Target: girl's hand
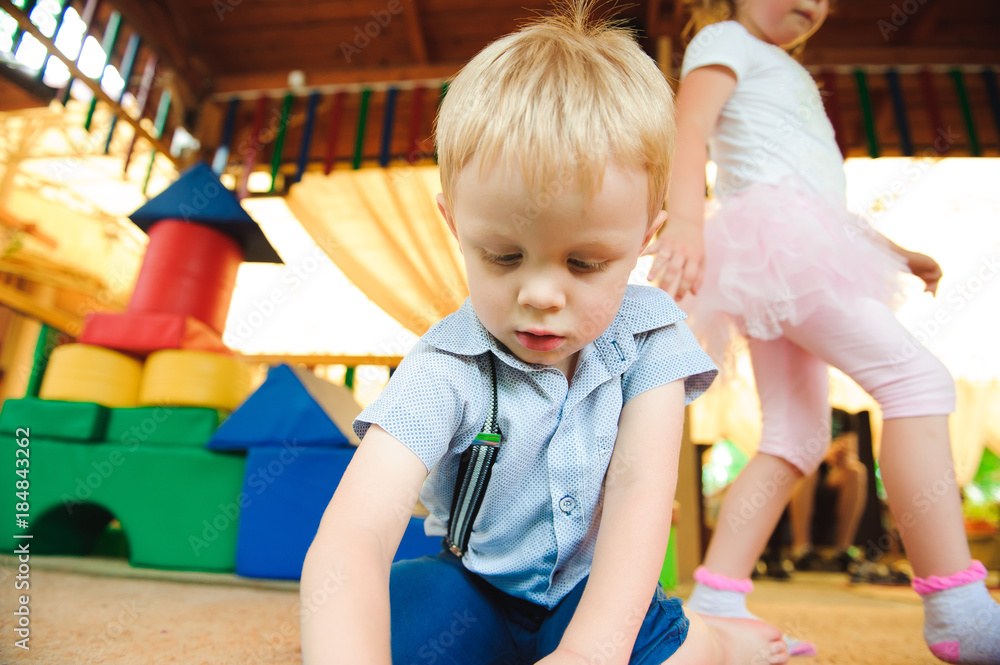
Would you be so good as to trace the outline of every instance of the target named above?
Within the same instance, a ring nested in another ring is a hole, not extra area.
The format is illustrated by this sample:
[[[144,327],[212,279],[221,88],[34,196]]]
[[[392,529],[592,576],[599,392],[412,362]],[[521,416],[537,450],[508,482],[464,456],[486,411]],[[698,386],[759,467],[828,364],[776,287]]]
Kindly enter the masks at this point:
[[[669,221],[659,236],[647,249],[643,254],[656,256],[648,275],[647,280],[663,289],[676,300],[680,300],[689,292],[695,295],[701,286],[704,274],[704,241],[700,224],[681,220]]]
[[[931,257],[917,252],[907,251],[905,255],[905,259],[908,267],[913,274],[923,280],[926,284],[925,291],[936,295],[939,281],[942,276],[942,271],[940,265]]]

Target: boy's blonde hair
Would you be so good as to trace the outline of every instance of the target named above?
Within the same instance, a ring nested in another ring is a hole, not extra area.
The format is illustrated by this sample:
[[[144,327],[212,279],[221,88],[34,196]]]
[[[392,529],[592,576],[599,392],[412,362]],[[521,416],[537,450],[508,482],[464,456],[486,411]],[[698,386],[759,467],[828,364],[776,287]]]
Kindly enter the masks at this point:
[[[443,193],[446,203],[453,211],[456,181],[461,170],[476,159],[481,170],[495,166],[520,173],[531,191],[555,193],[555,188],[575,183],[591,196],[599,189],[608,164],[647,172],[650,222],[663,207],[674,140],[674,112],[672,91],[656,64],[642,51],[629,31],[610,21],[594,16],[594,0],[573,0],[557,4],[557,12],[536,21],[484,48],[453,78],[436,120],[436,140]]]

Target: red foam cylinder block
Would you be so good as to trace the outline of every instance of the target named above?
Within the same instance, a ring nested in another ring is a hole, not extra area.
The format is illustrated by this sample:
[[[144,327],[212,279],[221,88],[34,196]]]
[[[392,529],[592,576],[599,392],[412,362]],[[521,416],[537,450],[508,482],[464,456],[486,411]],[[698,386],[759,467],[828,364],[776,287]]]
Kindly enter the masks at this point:
[[[242,260],[242,250],[234,239],[206,225],[168,219],[157,223],[148,230],[149,242],[146,253],[128,309],[129,312],[173,313],[195,317],[222,335],[224,330],[239,265]]]
[[[93,313],[86,318],[83,329],[78,339],[80,343],[103,347],[142,356],[164,349],[176,349],[208,351],[232,356],[232,351],[224,344],[220,334],[199,320],[189,316],[171,313],[126,312],[121,314]]]

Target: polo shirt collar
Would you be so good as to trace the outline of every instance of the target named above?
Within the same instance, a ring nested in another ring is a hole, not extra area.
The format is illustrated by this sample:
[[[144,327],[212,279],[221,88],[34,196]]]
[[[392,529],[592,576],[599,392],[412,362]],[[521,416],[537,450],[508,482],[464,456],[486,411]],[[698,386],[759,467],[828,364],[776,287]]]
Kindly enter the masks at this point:
[[[687,318],[685,314],[664,291],[655,287],[628,285],[620,308],[610,325],[597,339],[581,351],[581,363],[588,348],[592,346],[612,376],[623,374],[635,359],[637,353],[635,335],[669,325]],[[424,342],[445,352],[468,356],[480,355],[489,351],[508,364],[523,371],[545,370],[548,366],[525,363],[507,350],[484,328],[467,298],[458,310],[433,326],[422,338]]]

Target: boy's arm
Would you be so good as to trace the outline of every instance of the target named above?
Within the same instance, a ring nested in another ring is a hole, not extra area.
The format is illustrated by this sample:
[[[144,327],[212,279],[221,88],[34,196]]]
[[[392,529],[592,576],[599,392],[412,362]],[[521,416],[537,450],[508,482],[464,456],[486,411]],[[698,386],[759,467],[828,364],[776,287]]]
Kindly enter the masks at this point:
[[[647,277],[650,281],[660,286],[676,299],[682,298],[689,290],[696,293],[702,281],[704,252],[703,229],[705,202],[705,167],[707,160],[707,142],[714,132],[723,107],[735,89],[737,80],[732,70],[722,65],[709,65],[692,70],[683,79],[677,98],[676,127],[677,141],[671,169],[667,201],[668,216],[666,225],[657,239],[646,253],[657,255]]]
[[[391,664],[389,596],[389,573],[392,560],[407,525],[427,471],[422,461],[399,441],[373,424],[355,453],[326,510],[304,562],[300,587],[302,651],[304,664],[342,663]]]
[[[668,541],[675,489],[685,401],[684,380],[679,380],[641,393],[626,403],[621,415],[618,435],[606,478],[603,512],[590,576],[579,604],[555,653],[539,662],[546,665],[602,662],[627,664],[641,624],[646,615],[662,566]]]

